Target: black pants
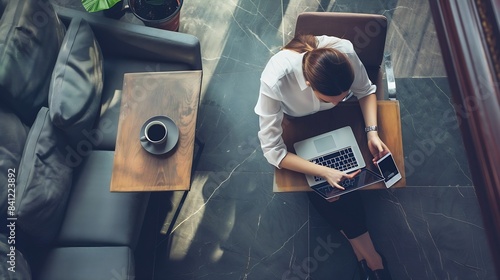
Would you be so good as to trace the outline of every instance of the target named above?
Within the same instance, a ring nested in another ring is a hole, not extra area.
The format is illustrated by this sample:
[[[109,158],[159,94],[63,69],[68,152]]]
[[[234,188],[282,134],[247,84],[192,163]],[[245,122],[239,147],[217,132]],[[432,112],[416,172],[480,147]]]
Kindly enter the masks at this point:
[[[355,191],[341,196],[340,199],[334,202],[329,202],[314,192],[308,192],[309,199],[311,203],[322,216],[335,228],[344,232],[344,233],[348,239],[353,239],[367,232],[365,210],[359,191]]]

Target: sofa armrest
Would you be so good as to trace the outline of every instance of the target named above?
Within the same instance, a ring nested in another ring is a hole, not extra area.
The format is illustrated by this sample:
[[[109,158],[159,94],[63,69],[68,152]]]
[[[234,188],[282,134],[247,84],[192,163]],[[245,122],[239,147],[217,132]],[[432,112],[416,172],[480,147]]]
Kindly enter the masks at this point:
[[[158,62],[172,62],[189,64],[192,70],[202,70],[202,63],[199,39],[192,35],[159,29],[128,23],[115,20],[95,15],[58,6],[54,6],[59,17],[67,26],[72,18],[80,17],[86,20],[91,26],[103,52],[104,56],[127,56],[128,58],[142,60],[150,60]]]

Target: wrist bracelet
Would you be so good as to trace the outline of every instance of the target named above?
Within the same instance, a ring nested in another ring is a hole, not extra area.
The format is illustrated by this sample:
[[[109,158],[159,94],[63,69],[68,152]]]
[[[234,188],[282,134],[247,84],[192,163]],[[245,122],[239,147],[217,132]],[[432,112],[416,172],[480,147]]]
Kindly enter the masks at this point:
[[[376,126],[368,126],[366,127],[365,128],[365,132],[376,131],[378,131],[378,127]]]

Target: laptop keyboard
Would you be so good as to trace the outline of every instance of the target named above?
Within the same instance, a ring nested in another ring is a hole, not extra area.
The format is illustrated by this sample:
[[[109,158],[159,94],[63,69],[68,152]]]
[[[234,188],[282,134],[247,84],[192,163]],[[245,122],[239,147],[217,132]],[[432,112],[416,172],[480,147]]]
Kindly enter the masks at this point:
[[[347,147],[334,153],[323,156],[316,158],[310,160],[310,162],[324,166],[336,169],[340,171],[344,171],[354,167],[358,167],[358,164],[355,157],[351,147]],[[315,181],[322,181],[323,178],[315,176]]]

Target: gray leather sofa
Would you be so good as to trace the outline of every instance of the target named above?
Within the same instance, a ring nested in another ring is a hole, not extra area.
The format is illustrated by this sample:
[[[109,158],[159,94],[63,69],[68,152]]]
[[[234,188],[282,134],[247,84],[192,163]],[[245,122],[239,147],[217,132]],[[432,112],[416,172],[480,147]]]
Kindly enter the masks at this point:
[[[9,182],[2,193],[2,222],[17,217],[15,230],[2,226],[0,232],[0,242],[7,243],[7,237],[14,235],[17,273],[27,272],[22,265],[27,263],[32,279],[64,280],[91,279],[136,279],[135,257],[140,236],[144,232],[143,223],[148,204],[155,193],[110,193],[109,186],[111,177],[120,103],[120,93],[124,73],[133,72],[202,70],[200,47],[198,39],[191,35],[134,25],[60,7],[54,7],[57,17],[64,24],[65,36],[69,35],[71,23],[75,21],[88,23],[101,50],[102,85],[98,84],[94,89],[92,98],[98,98],[96,116],[91,118],[91,125],[86,127],[77,121],[66,128],[55,120],[54,111],[61,110],[54,105],[58,99],[50,96],[54,82],[49,87],[39,86],[35,92],[42,101],[23,108],[9,93],[13,92],[9,79],[2,79],[0,95],[1,133],[4,140],[0,141],[1,184]],[[44,156],[55,151],[64,164],[60,164],[48,171],[37,171],[40,165],[51,164],[50,157]],[[78,87],[78,82],[67,95],[75,96],[74,103],[66,101],[65,106],[80,106],[89,102],[74,92]],[[57,184],[63,184],[64,194],[57,197],[56,206],[42,204],[51,199],[43,196],[61,192]],[[28,275],[24,276],[2,269],[2,277],[14,279],[30,279]],[[55,143],[55,148],[47,149],[38,141],[44,134]],[[35,13],[43,11],[47,14],[49,2],[42,0],[32,1],[39,6]],[[45,184],[56,175],[71,171],[71,176]],[[1,1],[0,12],[4,21],[7,16],[6,1]],[[15,203],[7,198],[7,190],[15,189]],[[40,207],[32,212],[22,210],[34,206]],[[46,71],[38,70],[32,75],[45,75]],[[21,28],[10,29],[33,34]],[[14,207],[16,214],[4,210]],[[10,66],[1,59],[2,68]],[[36,186],[32,189],[25,189],[26,185]],[[9,170],[15,170],[14,176],[10,176]],[[56,69],[59,61],[53,59]],[[41,225],[36,223],[49,219]],[[43,57],[50,62],[50,56]],[[61,146],[57,141],[65,141]],[[85,108],[84,113],[92,111]]]

